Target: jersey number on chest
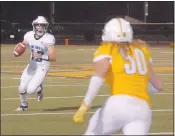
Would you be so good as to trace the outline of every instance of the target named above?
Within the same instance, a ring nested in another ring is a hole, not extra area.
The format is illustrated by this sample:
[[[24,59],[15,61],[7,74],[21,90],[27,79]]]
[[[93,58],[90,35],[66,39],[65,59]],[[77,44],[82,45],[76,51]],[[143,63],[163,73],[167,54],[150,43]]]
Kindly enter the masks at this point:
[[[37,46],[32,45],[31,48],[31,53],[34,54],[32,53],[36,53],[41,57],[37,58],[34,58],[36,57],[32,56],[32,60],[39,62],[43,61],[42,60],[41,56],[44,55],[44,52],[42,48]]]

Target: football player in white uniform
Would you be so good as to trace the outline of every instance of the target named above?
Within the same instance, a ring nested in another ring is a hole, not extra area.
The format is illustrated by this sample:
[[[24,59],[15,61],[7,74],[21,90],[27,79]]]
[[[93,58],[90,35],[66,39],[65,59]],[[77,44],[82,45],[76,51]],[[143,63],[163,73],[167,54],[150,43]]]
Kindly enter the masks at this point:
[[[23,42],[21,44],[25,45],[30,47],[31,53],[30,61],[26,68],[25,69],[22,74],[20,83],[19,87],[20,103],[20,107],[17,108],[16,111],[23,111],[27,109],[28,108],[27,97],[28,95],[36,93],[37,95],[37,100],[40,101],[43,99],[43,88],[42,84],[49,70],[51,60],[52,61],[56,61],[56,56],[54,44],[55,44],[55,40],[54,36],[48,33],[47,32],[48,26],[49,24],[45,17],[41,16],[39,16],[32,22],[33,30],[34,31],[30,31],[25,34]]]

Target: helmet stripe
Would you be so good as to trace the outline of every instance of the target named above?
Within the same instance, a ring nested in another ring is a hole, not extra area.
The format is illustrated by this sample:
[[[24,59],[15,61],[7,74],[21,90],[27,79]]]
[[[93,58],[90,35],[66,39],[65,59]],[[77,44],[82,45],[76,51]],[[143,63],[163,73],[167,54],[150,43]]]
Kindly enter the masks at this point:
[[[121,34],[123,33],[122,26],[120,18],[117,18],[118,22],[119,22]]]

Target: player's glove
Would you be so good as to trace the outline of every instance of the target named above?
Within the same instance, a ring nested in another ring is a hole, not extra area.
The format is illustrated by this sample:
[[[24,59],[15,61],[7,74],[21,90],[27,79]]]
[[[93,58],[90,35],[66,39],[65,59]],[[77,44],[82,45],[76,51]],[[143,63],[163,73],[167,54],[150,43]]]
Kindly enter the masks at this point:
[[[78,110],[74,115],[73,117],[73,121],[76,123],[80,123],[84,121],[84,116],[88,110],[89,108],[85,103],[84,101]]]

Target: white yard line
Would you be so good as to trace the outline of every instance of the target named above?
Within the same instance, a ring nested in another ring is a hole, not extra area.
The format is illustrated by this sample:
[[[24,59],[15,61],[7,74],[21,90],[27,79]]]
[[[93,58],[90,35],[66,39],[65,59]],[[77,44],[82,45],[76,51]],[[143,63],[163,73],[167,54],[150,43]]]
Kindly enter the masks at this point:
[[[162,74],[158,74],[156,75],[164,76],[175,75],[172,73],[167,73],[169,74],[160,73]]]
[[[58,97],[44,97],[44,99],[64,99],[77,98],[82,98],[85,96],[60,96]],[[172,95],[175,93],[155,93],[157,94],[153,94],[156,95]],[[19,98],[1,98],[1,100],[19,100]],[[111,95],[103,94],[105,95],[95,95],[98,97],[106,97]],[[37,99],[35,98],[27,98],[30,99]]]
[[[170,76],[175,75],[173,73],[171,74],[158,74],[156,75],[165,76]],[[20,80],[20,78],[11,78],[15,80]],[[56,77],[59,78],[67,78],[65,77]],[[56,83],[55,81],[54,83]],[[63,83],[65,83],[64,81]]]
[[[48,72],[70,72],[79,71],[81,70],[71,69],[70,70],[68,69],[66,70],[51,70]],[[1,71],[1,73],[5,72],[9,73],[7,72],[24,72],[22,71]]]
[[[18,79],[19,81],[20,77],[12,77],[14,78],[8,77],[2,77],[1,75],[1,79],[13,79],[17,80]],[[46,80],[53,78],[51,79],[56,78],[67,78],[65,77],[52,77],[48,76],[47,75]],[[68,80],[73,80],[71,79],[65,79]],[[67,83],[66,81],[65,83]]]
[[[159,52],[162,53],[169,54],[173,54],[175,52]]]
[[[165,64],[161,63],[163,64],[157,63],[153,63],[153,66],[157,66],[162,67],[166,66],[167,67],[173,67],[174,66],[173,63],[169,63]]]
[[[43,85],[44,87],[48,87],[52,86],[50,87],[55,86],[67,87],[70,86],[80,86],[78,87],[83,86],[88,86],[88,84],[71,84],[73,85],[69,84],[58,85],[52,84],[54,85]],[[19,86],[17,86],[1,86],[1,88],[15,88]],[[173,83],[163,83],[166,85],[173,85]],[[109,85],[105,85],[103,86],[107,86]]]
[[[66,84],[68,85],[64,84],[62,85],[44,85],[44,87],[60,86],[64,87],[73,86],[88,86],[84,84],[77,84],[79,85],[73,84],[74,85]],[[20,86],[6,86],[4,87],[0,87],[3,88],[15,88]]]
[[[156,65],[160,65],[164,66],[165,65],[172,64],[173,66],[173,62],[155,62],[153,59],[153,65],[156,64]]]
[[[175,74],[172,73],[160,73],[156,75],[165,76],[170,76]],[[1,79],[9,79],[7,78],[12,79],[20,79],[20,77],[12,77],[14,78],[9,77],[5,77],[1,76]],[[58,77],[60,76],[56,77],[52,77],[48,76],[45,78],[67,78],[65,77]],[[9,71],[12,72],[17,72],[15,71]],[[78,70],[73,70],[76,71],[80,71]],[[5,72],[4,70],[3,72]],[[68,69],[68,71],[69,71],[69,70]],[[71,69],[71,71],[72,71],[72,70]],[[1,70],[1,72],[2,72],[2,71]]]
[[[173,62],[173,60],[168,59],[170,60],[168,60],[164,58],[165,59],[157,59],[153,58],[153,61],[156,62],[160,62],[164,63],[169,62]]]
[[[155,133],[148,133],[148,135],[173,135],[175,133],[173,132],[159,132]],[[114,135],[125,135],[123,134],[111,134]]]
[[[43,115],[71,115],[75,113],[76,112],[53,112],[55,113],[51,112],[53,113],[49,112],[48,113],[42,112],[43,113],[39,112],[41,113],[33,113],[19,114],[21,113],[13,114],[1,114],[1,117],[8,116],[28,116]],[[154,112],[171,112],[174,110],[172,109],[159,109],[155,110],[151,110]],[[96,112],[88,112],[88,114],[92,114]]]
[[[153,66],[154,64],[157,65],[162,65],[162,66],[166,65],[173,64],[172,60],[169,60],[169,61],[163,58],[158,59],[160,60],[153,59]],[[0,67],[3,68],[25,68],[26,66],[27,65],[22,66],[18,65],[9,66],[9,65],[1,65]],[[85,65],[90,66],[91,66],[94,64],[92,63],[88,64],[76,64],[74,65],[78,65],[87,66]],[[51,67],[57,67],[64,66],[66,65],[51,65]],[[92,62],[92,60],[84,60],[82,61],[88,62]],[[73,70],[77,70],[75,69],[70,69]],[[63,70],[58,70],[61,71],[65,71]],[[73,63],[72,65],[74,66]],[[0,63],[2,64],[2,62]],[[173,57],[172,58],[173,60]]]
[[[1,65],[0,67],[3,68],[21,68],[19,67],[25,68],[27,66],[23,66],[15,65],[17,66],[13,65],[15,66],[9,66]],[[1,63],[2,65],[2,62]]]
[[[173,132],[161,132],[157,133],[147,133],[150,135],[173,135],[175,133]]]

